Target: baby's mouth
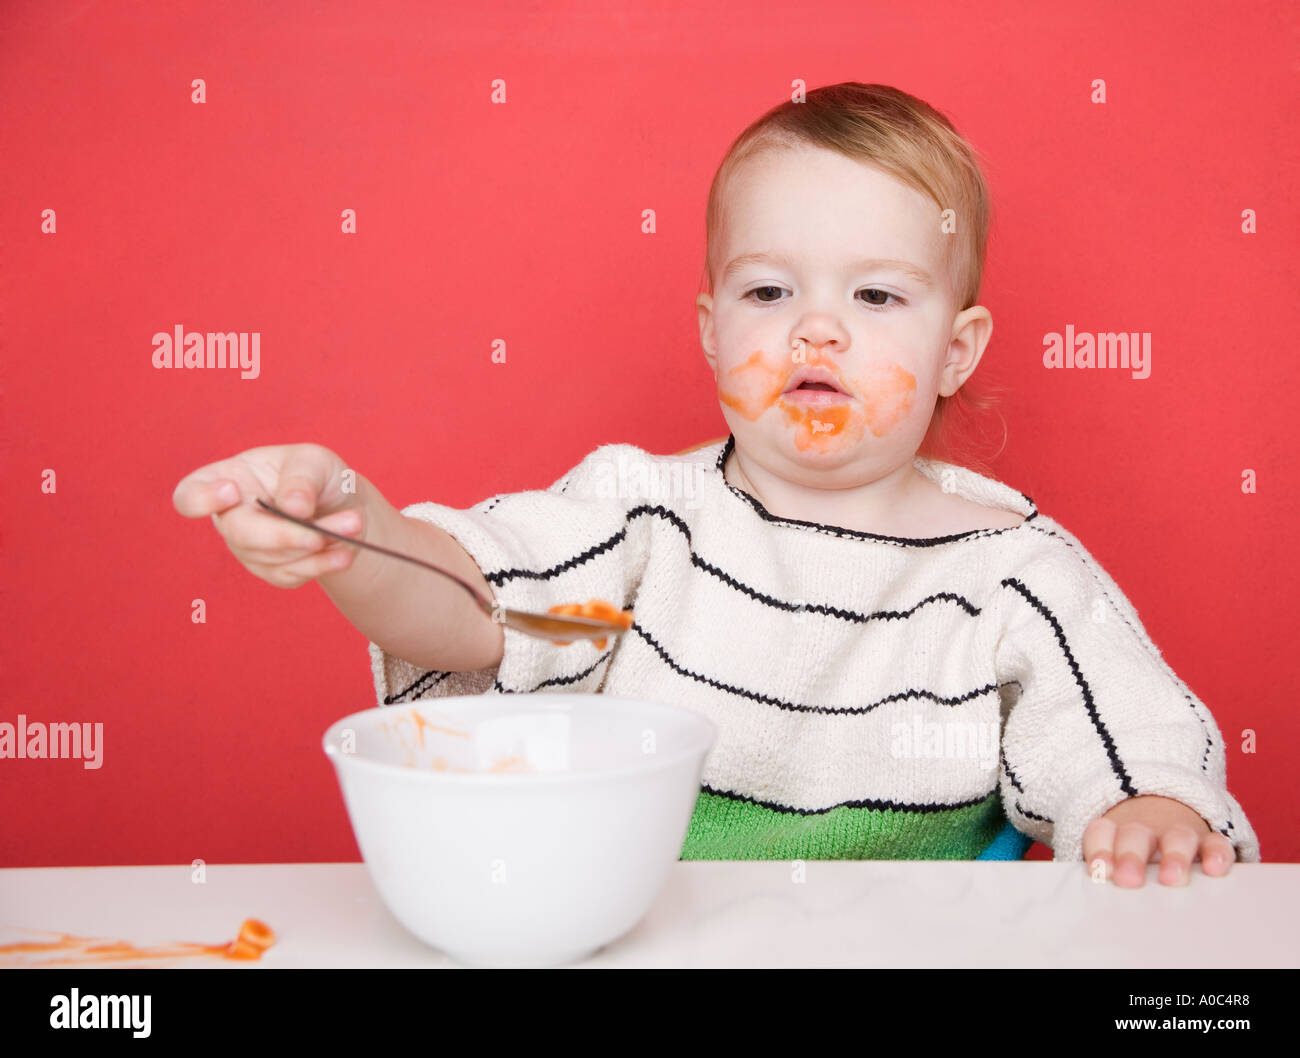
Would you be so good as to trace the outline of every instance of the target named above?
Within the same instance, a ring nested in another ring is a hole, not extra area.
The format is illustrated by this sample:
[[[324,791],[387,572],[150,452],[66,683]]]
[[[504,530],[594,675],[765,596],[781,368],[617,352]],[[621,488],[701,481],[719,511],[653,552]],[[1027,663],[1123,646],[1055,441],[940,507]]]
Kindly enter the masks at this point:
[[[834,373],[823,367],[798,370],[782,394],[782,398],[800,403],[823,404],[842,402],[852,399],[850,394],[839,384]]]

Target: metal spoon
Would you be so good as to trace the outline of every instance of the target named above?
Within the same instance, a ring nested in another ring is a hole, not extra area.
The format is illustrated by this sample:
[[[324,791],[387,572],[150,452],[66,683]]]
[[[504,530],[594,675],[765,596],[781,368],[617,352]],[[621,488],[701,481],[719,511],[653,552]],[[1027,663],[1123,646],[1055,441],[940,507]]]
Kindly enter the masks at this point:
[[[626,631],[623,625],[599,619],[565,615],[531,613],[504,607],[486,598],[470,584],[448,571],[421,559],[324,529],[310,521],[296,517],[258,498],[257,504],[268,512],[337,540],[412,563],[446,576],[466,590],[481,610],[493,620],[528,635],[546,639],[568,641],[576,639],[601,639],[618,635]]]

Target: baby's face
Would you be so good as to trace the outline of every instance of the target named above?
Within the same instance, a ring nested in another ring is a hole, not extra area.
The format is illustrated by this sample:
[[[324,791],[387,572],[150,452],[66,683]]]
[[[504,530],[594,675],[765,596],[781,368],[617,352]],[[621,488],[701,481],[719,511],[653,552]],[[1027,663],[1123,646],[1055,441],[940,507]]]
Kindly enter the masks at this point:
[[[878,170],[818,147],[764,152],[741,167],[729,187],[719,275],[713,293],[699,298],[701,337],[726,420],[741,451],[783,477],[831,487],[845,487],[878,477],[912,459],[925,436],[938,392],[955,390],[949,356],[957,307],[951,285],[939,209],[930,199]],[[838,388],[833,392],[812,384],[819,381]]]

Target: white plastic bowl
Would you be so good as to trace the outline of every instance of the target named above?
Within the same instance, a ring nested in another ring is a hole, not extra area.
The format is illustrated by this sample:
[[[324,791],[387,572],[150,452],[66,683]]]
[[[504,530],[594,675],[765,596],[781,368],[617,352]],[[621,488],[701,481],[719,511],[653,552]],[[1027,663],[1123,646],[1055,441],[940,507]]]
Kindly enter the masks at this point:
[[[324,749],[336,768],[352,827],[373,882],[390,911],[413,935],[468,965],[550,967],[582,958],[628,932],[647,913],[680,853],[696,800],[705,758],[714,745],[717,730],[709,720],[684,708],[600,694],[533,694],[439,698],[361,711],[335,722],[324,735]],[[525,761],[532,774],[487,771],[502,760],[512,770]]]

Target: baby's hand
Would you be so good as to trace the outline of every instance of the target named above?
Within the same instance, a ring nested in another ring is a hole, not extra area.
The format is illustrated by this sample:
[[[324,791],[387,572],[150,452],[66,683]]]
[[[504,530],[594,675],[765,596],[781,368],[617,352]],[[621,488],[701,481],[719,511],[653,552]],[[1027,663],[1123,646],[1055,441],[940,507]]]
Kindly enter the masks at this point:
[[[356,551],[344,543],[330,544],[330,538],[263,513],[253,502],[262,497],[298,517],[309,519],[334,532],[363,538],[365,515],[356,494],[343,491],[343,475],[348,467],[338,455],[318,444],[298,444],[252,448],[228,459],[198,468],[178,483],[172,501],[178,513],[193,518],[209,516],[236,558],[252,573],[278,587],[296,588],[315,578],[350,567]]]
[[[1190,864],[1200,857],[1205,875],[1223,876],[1235,858],[1235,849],[1229,840],[1211,829],[1207,821],[1190,807],[1174,799],[1157,796],[1137,796],[1119,803],[1089,825],[1082,836],[1084,860],[1091,871],[1098,860],[1105,864],[1105,876],[1120,887],[1139,887],[1144,884],[1147,864],[1156,850],[1160,853],[1159,883],[1166,885],[1187,885],[1190,880]]]

